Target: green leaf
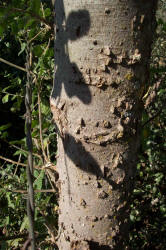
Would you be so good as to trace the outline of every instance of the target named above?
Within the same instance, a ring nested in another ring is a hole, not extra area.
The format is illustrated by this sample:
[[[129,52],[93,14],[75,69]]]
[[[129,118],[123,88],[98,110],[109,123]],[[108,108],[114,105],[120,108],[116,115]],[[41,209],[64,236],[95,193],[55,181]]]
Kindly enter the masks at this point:
[[[160,17],[157,21],[158,25],[162,25],[164,23],[162,19]]]
[[[1,126],[0,127],[0,131],[3,131],[7,129],[13,125],[10,123],[9,123]]]
[[[11,25],[11,29],[13,34],[16,35],[17,35],[19,31],[17,22],[13,22]]]
[[[47,17],[51,15],[51,9],[50,8],[46,8],[44,12],[45,16]]]
[[[49,48],[47,51],[46,55],[49,57],[53,57],[54,55],[54,49],[53,48]],[[50,60],[50,59],[49,58],[49,60]]]
[[[13,210],[15,207],[15,205],[13,201],[11,200],[10,193],[6,193],[8,194],[6,195],[8,200],[8,207],[11,207]]]
[[[20,241],[20,239],[15,239],[13,240],[12,241],[12,246],[13,246],[18,249]]]
[[[26,141],[26,139],[24,138],[20,140],[16,140],[10,141],[11,146],[12,145],[16,144],[19,145],[24,145]]]
[[[42,170],[37,178],[34,183],[34,186],[35,188],[40,190],[42,187],[43,180],[45,175],[44,170]]]
[[[37,127],[38,128],[39,127],[38,120],[34,120],[36,119],[32,120],[32,128],[36,128]]]
[[[33,51],[35,56],[40,57],[43,51],[42,47],[40,46],[42,45],[36,45],[35,47],[34,45]]]
[[[134,191],[134,194],[139,195],[137,194],[142,194],[143,191],[138,189],[134,189],[133,193]]]
[[[3,138],[1,139],[6,139],[8,136],[8,132],[6,130],[5,132],[3,132],[1,137]]]
[[[19,155],[24,155],[26,158],[28,154],[28,152],[25,152],[21,150],[18,150],[13,154],[14,156]]]
[[[135,217],[134,215],[130,214],[130,219],[133,223],[134,222],[136,218]]]
[[[161,89],[160,91],[159,89],[158,95],[161,96],[164,94],[165,94],[166,90],[165,89]]]
[[[35,28],[36,24],[36,20],[31,17],[30,17],[28,21],[27,19],[27,22],[25,26],[25,29],[29,28],[30,29]]]
[[[41,108],[42,114],[43,114],[47,115],[50,110],[49,106],[44,104],[45,103],[41,103]]]
[[[31,9],[34,13],[39,15],[40,11],[40,0],[31,0]]]
[[[44,149],[46,149],[48,144],[49,138],[45,138],[43,141]]]
[[[161,205],[163,206],[160,206],[160,210],[162,213],[166,213],[166,206],[165,205]]]
[[[10,217],[8,215],[6,218],[6,225],[9,225],[10,221]]]
[[[28,34],[28,38],[31,39],[36,35],[36,29],[35,28],[31,28]]]
[[[23,53],[26,47],[26,43],[21,43],[21,49],[19,53],[18,52],[18,56],[22,53]]]
[[[20,232],[21,232],[25,229],[28,228],[28,223],[29,225],[28,221],[28,217],[26,216],[25,216],[22,223],[20,228]]]
[[[7,103],[9,99],[9,94],[6,94],[2,99],[2,103]]]

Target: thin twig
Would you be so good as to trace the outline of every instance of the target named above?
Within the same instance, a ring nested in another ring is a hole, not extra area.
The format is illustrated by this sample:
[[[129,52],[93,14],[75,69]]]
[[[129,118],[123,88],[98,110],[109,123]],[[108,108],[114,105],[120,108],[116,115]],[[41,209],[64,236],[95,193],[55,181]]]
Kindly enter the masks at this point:
[[[2,156],[0,156],[0,160],[1,159],[5,161],[9,162],[15,165],[26,167],[27,167],[27,164],[17,162]],[[34,166],[35,169],[41,170],[44,168],[39,166]]]
[[[161,114],[162,109],[160,109],[157,113],[146,121],[142,126],[143,127],[147,125],[147,124],[153,120],[158,116]]]
[[[10,66],[18,69],[22,71],[26,72],[28,71],[24,68],[10,62],[2,58],[0,58],[0,62],[2,62]],[[29,72],[33,75],[36,75],[31,71]]]
[[[29,237],[25,242],[21,250],[27,250],[29,248],[31,241],[31,239]]]
[[[19,154],[18,163],[16,166],[15,170],[13,175],[15,176],[17,172],[18,168],[18,164],[19,164],[21,160],[21,156],[23,155]]]
[[[47,169],[46,168],[46,173],[49,181],[52,188],[52,189],[56,191],[56,190],[52,182],[51,177],[50,171]]]
[[[24,68],[10,62],[2,58],[0,58],[0,62],[2,62],[9,65],[10,66],[14,67],[25,72],[26,72],[28,71]]]
[[[16,96],[17,97],[18,96],[22,98],[24,98],[24,96],[17,94],[13,94],[3,90],[2,89],[2,93],[7,94],[10,96]]]
[[[55,189],[51,189],[39,190],[38,189],[33,191],[36,193],[54,193],[57,191]],[[5,189],[6,193],[7,192],[18,193],[23,194],[27,194],[27,190],[17,190]],[[0,191],[4,190],[4,189],[0,189]]]
[[[40,136],[40,140],[42,152],[44,159],[45,162],[48,162],[48,159],[45,152],[43,140],[42,131],[42,121],[41,106],[40,91],[40,89],[38,89],[38,108],[39,112],[38,110],[39,116],[39,126]]]
[[[26,142],[28,150],[28,163],[26,168],[27,172],[28,193],[27,202],[27,213],[29,221],[29,237],[31,240],[31,250],[35,250],[35,239],[34,224],[35,206],[34,199],[33,178],[33,168],[34,170],[33,163],[33,146],[31,130],[32,120],[32,112],[31,108],[32,102],[32,77],[30,71],[32,63],[32,53],[31,46],[27,41],[26,54],[26,64],[27,74],[26,93],[25,97],[26,117],[25,121],[26,133]]]
[[[50,37],[47,45],[42,55],[42,56],[46,56],[45,55],[50,45],[51,40]]]
[[[1,159],[5,161],[9,162],[15,165],[26,167],[28,165],[26,164],[17,162],[2,156],[0,156],[0,160]]]
[[[30,43],[38,37],[43,31],[44,30],[40,30],[33,38],[32,37],[30,41],[29,39],[29,43]]]
[[[43,16],[44,20],[45,19],[45,15],[43,5],[41,1],[41,8]]]
[[[41,105],[40,90],[40,85],[38,88],[38,102],[39,118],[39,126],[40,136],[40,140],[42,152],[44,159],[45,163],[49,162],[50,161],[48,156],[46,154],[44,147],[43,139],[42,124],[42,118]],[[43,56],[45,55],[50,45],[51,38],[50,40],[50,37],[47,45],[47,46],[42,55]],[[35,80],[37,84],[37,79],[35,79]]]
[[[49,162],[51,161],[50,158],[49,146],[49,142],[47,145],[47,155]]]

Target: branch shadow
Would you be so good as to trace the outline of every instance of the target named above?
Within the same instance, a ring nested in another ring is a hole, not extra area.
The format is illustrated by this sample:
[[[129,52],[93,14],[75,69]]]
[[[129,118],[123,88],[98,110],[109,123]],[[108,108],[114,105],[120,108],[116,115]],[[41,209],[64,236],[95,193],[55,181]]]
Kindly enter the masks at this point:
[[[119,231],[114,238],[116,245],[114,249],[115,249],[119,250],[118,245],[120,244],[125,247],[127,243],[128,238],[126,237],[126,233],[129,229],[130,224],[129,223],[129,214],[130,206],[129,208],[130,200],[130,194],[132,190],[132,187],[126,190],[125,185],[129,185],[132,186],[132,181],[129,179],[128,174],[126,169],[125,172],[125,176],[124,180],[120,183],[118,184],[113,180],[112,179],[112,175],[110,175],[106,173],[102,170],[97,162],[89,152],[88,153],[80,140],[76,141],[74,137],[69,134],[65,133],[65,138],[63,141],[63,146],[66,154],[74,164],[75,166],[83,171],[91,174],[95,176],[96,176],[96,180],[102,179],[106,181],[108,184],[112,186],[112,190],[116,190],[120,191],[120,195],[121,194],[119,198],[120,204],[124,203],[125,205],[123,206],[115,212],[115,216],[120,226],[119,227]],[[118,169],[124,169],[123,165],[119,164]],[[69,184],[68,182],[69,192],[69,197],[70,195],[70,181],[68,178]],[[68,177],[68,168],[66,164],[66,170]],[[99,250],[100,249],[105,249],[104,246],[100,246]],[[96,244],[96,249],[98,249]],[[127,164],[127,162],[125,163],[123,164]],[[113,248],[109,248],[107,249],[111,249]]]
[[[106,176],[106,174],[104,173],[99,165],[92,155],[87,151],[80,140],[76,140],[73,136],[67,133],[66,133],[64,137],[64,140],[62,140],[65,153],[70,159],[74,164],[75,166],[83,171],[91,174],[97,177],[95,178],[98,179],[102,179],[104,180],[111,185],[114,190],[116,190],[120,188],[121,186],[121,184],[117,184],[116,182],[111,179],[111,176]]]
[[[75,96],[79,99],[85,104],[89,104],[91,101],[91,94],[82,74],[75,62],[71,62],[68,51],[68,41],[75,41],[79,39],[87,34],[90,28],[90,16],[88,11],[83,9],[83,10],[74,11],[70,12],[66,20],[63,1],[55,1],[55,8],[56,14],[55,18],[56,26],[55,52],[55,65],[56,71],[55,73],[54,84],[52,92],[51,97],[59,100],[61,93],[63,84],[66,93],[69,98]]]

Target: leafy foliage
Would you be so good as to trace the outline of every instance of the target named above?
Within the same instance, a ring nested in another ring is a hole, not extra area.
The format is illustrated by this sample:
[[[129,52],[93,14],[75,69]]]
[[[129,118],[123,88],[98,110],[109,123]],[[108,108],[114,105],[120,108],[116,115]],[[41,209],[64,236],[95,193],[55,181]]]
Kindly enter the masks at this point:
[[[24,102],[26,78],[26,54],[27,42],[30,42],[31,46],[32,65],[31,69],[33,77],[32,116],[33,120],[32,125],[32,132],[34,148],[33,151],[35,171],[34,172],[34,189],[36,190],[35,197],[36,212],[35,217],[35,232],[43,236],[38,243],[41,249],[52,249],[55,242],[54,237],[57,229],[57,192],[46,193],[39,190],[55,190],[53,169],[55,168],[56,140],[56,135],[54,131],[54,126],[51,121],[52,117],[49,106],[49,98],[52,86],[54,65],[53,34],[53,12],[51,4],[47,1],[34,0],[29,1],[21,0],[14,0],[12,1],[0,1],[0,35],[1,39],[0,48],[0,58],[6,60],[6,64],[1,62],[1,67],[0,76],[1,80],[0,93],[0,111],[3,118],[0,122],[0,146],[1,150],[0,191],[0,207],[2,208],[0,212],[0,233],[4,241],[1,245],[2,249],[20,249],[26,240],[26,236],[18,238],[17,236],[27,233],[28,227],[28,219],[26,213],[26,173],[25,168],[27,161],[27,150],[25,142],[26,140],[24,130],[24,119],[25,109]],[[5,240],[7,236],[16,236],[11,240]]]
[[[158,15],[158,19],[157,38],[153,48],[151,62],[151,85],[149,88],[148,94],[144,100],[145,110],[142,117],[142,139],[140,156],[140,160],[137,166],[138,172],[137,170],[136,182],[133,197],[133,202],[131,206],[131,215],[130,213],[131,224],[130,245],[131,249],[165,249],[166,243],[166,167],[165,169],[166,163],[166,110],[165,106],[166,90],[166,77],[165,79],[166,65],[165,61],[166,55],[166,20],[161,18],[161,13],[164,9],[166,12],[166,6],[164,1],[161,1],[161,4]]]

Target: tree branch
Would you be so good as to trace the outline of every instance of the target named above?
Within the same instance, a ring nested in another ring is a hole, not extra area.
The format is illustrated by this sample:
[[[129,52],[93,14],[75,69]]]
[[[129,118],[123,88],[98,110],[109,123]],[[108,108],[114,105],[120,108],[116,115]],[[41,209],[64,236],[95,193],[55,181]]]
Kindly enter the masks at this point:
[[[146,121],[142,126],[142,128],[147,125],[147,124],[153,120],[159,115],[161,114],[162,110],[161,108],[157,113]]]
[[[10,62],[2,58],[0,58],[0,62],[2,62],[9,65],[10,66],[14,67],[25,72],[26,72],[28,71],[24,68]]]
[[[25,167],[28,165],[26,164],[17,162],[10,159],[6,158],[2,156],[0,156],[0,160],[1,159],[5,161],[9,162],[13,164],[18,165]]]
[[[38,189],[33,191],[36,193],[54,193],[57,191],[52,189],[38,190]],[[27,194],[27,190],[15,190],[5,189],[6,193],[7,192],[18,193],[23,194]],[[0,189],[0,191],[4,190],[4,189]]]
[[[0,160],[1,159],[5,161],[9,162],[15,165],[26,167],[27,167],[27,164],[17,162],[2,156],[0,156]],[[39,166],[34,166],[34,168],[41,170],[43,168],[37,167]]]

